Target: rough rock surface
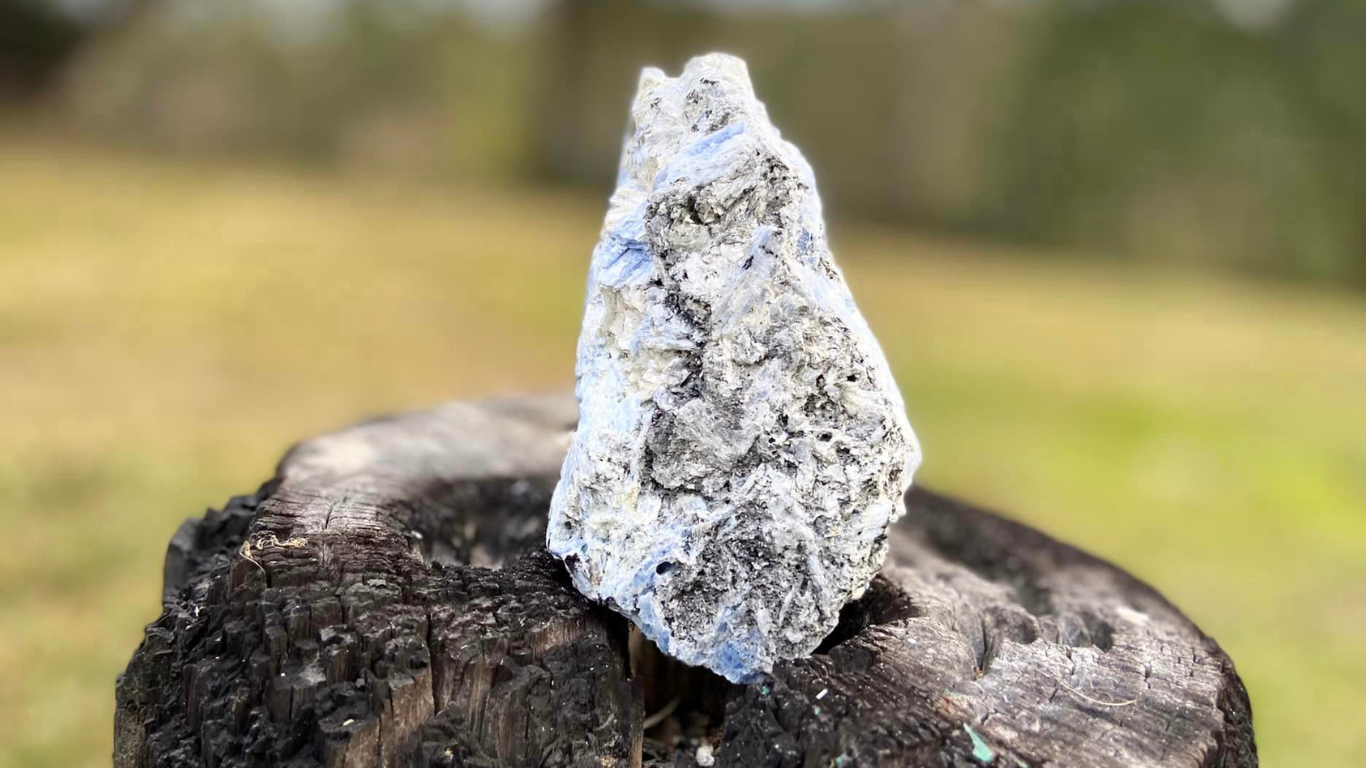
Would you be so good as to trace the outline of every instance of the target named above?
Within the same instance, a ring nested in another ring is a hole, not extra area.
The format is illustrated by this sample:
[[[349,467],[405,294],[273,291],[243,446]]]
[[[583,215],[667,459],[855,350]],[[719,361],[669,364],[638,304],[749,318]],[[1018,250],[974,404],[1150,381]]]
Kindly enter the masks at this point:
[[[745,64],[732,56],[711,55],[692,60],[678,79],[648,68],[642,76],[616,190],[592,261],[578,359],[579,426],[552,503],[547,545],[567,566],[579,590],[630,617],[662,650],[690,664],[706,666],[734,681],[751,680],[782,660],[808,656],[836,625],[842,605],[862,593],[886,556],[886,529],[904,510],[903,496],[921,455],[884,355],[857,309],[828,249],[812,171],[797,149],[780,137],[751,88]]]

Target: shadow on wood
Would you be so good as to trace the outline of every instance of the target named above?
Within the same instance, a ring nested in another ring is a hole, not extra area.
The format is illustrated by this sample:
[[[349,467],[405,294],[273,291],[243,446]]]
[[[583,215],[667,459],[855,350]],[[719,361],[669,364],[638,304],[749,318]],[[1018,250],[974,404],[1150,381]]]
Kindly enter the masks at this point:
[[[658,655],[618,616],[581,598],[543,544],[546,508],[575,416],[572,399],[523,399],[464,404],[370,421],[294,447],[260,491],[184,524],[170,543],[165,570],[165,607],[117,684],[115,766],[693,766],[699,737],[712,748],[719,766],[1171,766],[1246,768],[1257,765],[1248,697],[1226,654],[1155,591],[1115,567],[1021,525],[918,488],[908,495],[908,514],[893,529],[889,559],[864,596],[844,608],[839,626],[812,657],[780,665],[767,683],[740,687]]]

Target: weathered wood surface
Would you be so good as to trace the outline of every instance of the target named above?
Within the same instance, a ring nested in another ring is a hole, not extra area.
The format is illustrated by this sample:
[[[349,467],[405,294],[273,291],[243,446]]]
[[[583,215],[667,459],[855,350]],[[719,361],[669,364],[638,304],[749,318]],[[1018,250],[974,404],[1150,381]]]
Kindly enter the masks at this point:
[[[908,495],[909,513],[894,529],[889,560],[864,597],[844,609],[840,626],[813,657],[781,665],[766,685],[737,686],[658,656],[619,617],[582,599],[542,546],[546,507],[574,418],[572,400],[546,399],[464,404],[364,423],[296,446],[261,490],[181,526],[167,552],[164,614],[152,625],[117,687],[115,766],[694,766],[698,744],[709,744],[719,766],[1189,766],[1243,768],[1257,765],[1248,699],[1231,662],[1216,644],[1152,589],[1109,564],[1003,518],[917,488]]]

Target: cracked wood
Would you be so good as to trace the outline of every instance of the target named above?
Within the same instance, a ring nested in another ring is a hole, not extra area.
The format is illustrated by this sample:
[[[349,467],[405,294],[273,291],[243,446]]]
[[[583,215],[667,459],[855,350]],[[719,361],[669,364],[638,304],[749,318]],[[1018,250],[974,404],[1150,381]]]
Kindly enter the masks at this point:
[[[299,445],[261,490],[184,524],[167,549],[165,607],[117,685],[115,766],[693,766],[694,751],[660,743],[666,724],[645,732],[646,703],[660,697],[640,662],[633,676],[627,622],[576,593],[559,562],[544,553],[545,514],[574,416],[572,400],[551,398],[461,404],[369,422]],[[888,561],[862,598],[844,607],[837,627],[810,658],[779,663],[764,682],[737,686],[699,670],[716,702],[703,729],[718,766],[1171,766],[1248,768],[1257,764],[1247,695],[1226,654],[1157,592],[1116,568],[1027,527],[918,488],[907,496],[908,513],[892,528]]]

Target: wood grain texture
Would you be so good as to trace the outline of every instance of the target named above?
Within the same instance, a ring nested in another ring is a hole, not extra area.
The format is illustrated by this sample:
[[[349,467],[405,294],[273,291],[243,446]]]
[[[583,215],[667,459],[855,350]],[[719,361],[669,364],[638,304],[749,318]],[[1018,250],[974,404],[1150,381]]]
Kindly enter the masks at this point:
[[[894,527],[888,563],[813,657],[780,665],[767,683],[736,687],[702,670],[680,669],[642,652],[626,621],[580,597],[543,546],[546,508],[575,416],[572,399],[544,398],[461,404],[367,422],[296,446],[261,490],[182,525],[167,550],[165,608],[117,684],[115,766],[693,766],[698,737],[710,743],[718,766],[1044,766],[1249,768],[1257,764],[1248,698],[1231,662],[1215,643],[1151,588],[1103,561],[991,513],[916,488],[907,497],[909,513]],[[646,732],[644,722],[667,698],[674,709]]]

